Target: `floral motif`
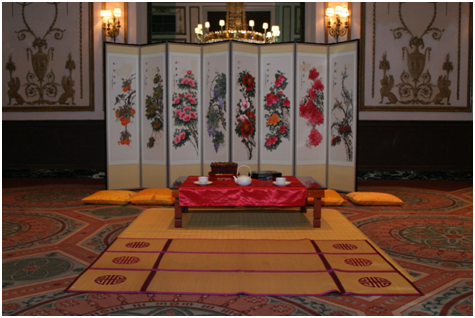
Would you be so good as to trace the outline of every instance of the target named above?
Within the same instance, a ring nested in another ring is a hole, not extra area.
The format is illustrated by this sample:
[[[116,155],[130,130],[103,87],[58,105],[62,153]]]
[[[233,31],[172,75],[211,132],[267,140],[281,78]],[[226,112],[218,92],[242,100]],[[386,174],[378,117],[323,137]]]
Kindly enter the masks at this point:
[[[318,126],[324,123],[324,87],[319,77],[319,73],[314,66],[310,69],[308,79],[312,80],[312,86],[308,89],[307,94],[300,102],[299,111],[300,117],[308,119],[306,123],[310,128],[310,133],[306,142],[306,148],[317,147],[321,142],[323,137],[317,129]]]
[[[124,129],[120,134],[120,139],[118,143],[120,145],[130,145],[132,135],[127,129],[127,125],[130,123],[136,112],[133,106],[135,105],[134,101],[136,94],[136,90],[132,88],[132,83],[135,78],[135,74],[133,74],[127,79],[122,78],[122,89],[124,93],[116,96],[116,100],[114,105],[123,104],[117,108],[113,108],[114,113],[115,111],[116,122],[120,122]]]
[[[154,85],[152,96],[148,95],[146,96],[145,105],[145,115],[148,120],[151,121],[152,133],[147,143],[147,148],[153,148],[157,141],[157,138],[159,138],[160,134],[163,130],[164,118],[163,87],[162,83],[163,80],[160,74],[160,70],[157,66],[157,72],[153,80]]]
[[[184,77],[178,80],[178,87],[183,93],[174,92],[172,96],[172,105],[173,111],[172,115],[174,120],[175,127],[184,127],[182,128],[176,128],[173,134],[173,147],[176,149],[185,145],[189,141],[194,147],[198,155],[198,131],[197,126],[198,122],[197,109],[198,105],[197,96],[197,91],[198,87],[193,74],[191,70],[188,70],[184,76]]]
[[[255,78],[247,71],[243,71],[239,74],[238,83],[240,87],[239,89],[243,96],[237,105],[236,113],[235,132],[241,138],[241,142],[245,145],[248,152],[248,160],[252,159],[253,154],[253,150],[256,146],[256,143],[254,139],[256,130],[256,123],[255,108],[253,104],[253,100],[256,91],[255,84]]]
[[[332,112],[337,119],[331,124],[331,133],[332,135],[331,146],[335,147],[343,141],[345,146],[346,154],[346,160],[350,162],[353,160],[353,149],[352,144],[353,136],[352,132],[353,116],[353,93],[346,88],[344,82],[348,76],[346,66],[342,75],[342,90],[341,95],[344,101],[341,101],[337,98],[335,98],[335,102],[333,106]]]
[[[290,108],[291,104],[290,101],[283,92],[288,84],[288,80],[280,70],[275,75],[275,81],[273,86],[271,86],[270,91],[265,97],[265,105],[264,107],[267,113],[263,116],[266,120],[266,125],[270,132],[266,134],[264,146],[267,149],[271,151],[276,150],[284,137],[290,140]]]
[[[212,141],[213,142],[215,151],[218,152],[220,146],[224,145],[225,139],[225,135],[219,128],[220,123],[223,130],[226,130],[226,75],[223,73],[217,73],[212,82],[210,93],[210,104],[209,102],[208,112],[206,116],[207,120],[207,129],[209,136],[213,138]]]

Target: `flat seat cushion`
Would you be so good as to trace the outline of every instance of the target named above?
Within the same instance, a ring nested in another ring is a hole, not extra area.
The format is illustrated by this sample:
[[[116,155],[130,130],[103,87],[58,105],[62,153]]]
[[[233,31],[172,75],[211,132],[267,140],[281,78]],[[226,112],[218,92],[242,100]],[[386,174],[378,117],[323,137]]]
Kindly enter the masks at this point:
[[[149,189],[145,189],[135,194],[129,201],[133,204],[140,205],[174,205],[174,199],[172,195],[172,190],[165,188],[151,188]]]
[[[131,198],[136,194],[136,192],[125,190],[102,190],[93,194],[82,199],[82,202],[90,204],[125,204],[129,203]]]
[[[321,199],[323,207],[324,206],[340,206],[347,201],[340,196],[335,190],[329,189],[325,189],[327,190],[324,190],[325,196]],[[307,201],[307,205],[313,205],[314,203],[314,198],[308,198]]]
[[[385,193],[373,192],[354,192],[346,194],[346,198],[352,202],[359,205],[402,205],[403,201],[397,197],[393,195]]]

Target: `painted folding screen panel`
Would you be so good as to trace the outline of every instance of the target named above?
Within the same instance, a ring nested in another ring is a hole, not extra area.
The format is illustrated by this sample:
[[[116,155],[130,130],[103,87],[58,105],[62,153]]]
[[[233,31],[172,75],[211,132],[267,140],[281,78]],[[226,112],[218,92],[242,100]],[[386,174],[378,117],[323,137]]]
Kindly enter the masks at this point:
[[[105,67],[105,87],[106,103],[105,108],[106,116],[107,142],[108,146],[107,153],[107,189],[128,189],[139,188],[141,183],[140,176],[140,107],[137,94],[138,88],[140,50],[139,46],[113,45],[106,45],[107,61]]]
[[[328,137],[327,128],[329,120],[328,111],[328,93],[329,77],[327,72],[328,62],[328,45],[315,45],[296,43],[296,87],[295,91],[296,95],[295,120],[296,124],[295,135],[295,153],[296,155],[295,176],[310,176],[314,178],[324,186],[326,185],[327,169],[327,157]]]
[[[167,141],[166,98],[167,87],[166,72],[166,44],[157,44],[157,45],[141,47],[141,102],[140,106],[141,120],[141,154],[142,158],[141,173],[142,182],[141,187],[146,188],[160,188],[167,187]]]
[[[357,88],[358,70],[357,42],[350,42],[330,46],[329,51],[330,74],[331,78],[329,89],[329,110],[330,108],[329,137],[330,142],[329,149],[328,180],[328,188],[349,192],[356,190],[356,144],[357,108],[358,92]]]
[[[258,132],[258,107],[259,103],[258,99],[259,74],[258,70],[259,56],[259,47],[255,45],[236,42],[231,42],[232,54],[232,78],[231,85],[232,89],[231,114],[231,132],[232,161],[242,165],[249,165],[253,171],[258,169],[258,147],[259,143]]]
[[[294,43],[289,44],[279,44],[260,47],[260,99],[258,105],[260,105],[258,113],[260,125],[260,170],[269,170],[280,171],[284,175],[293,175],[293,153],[294,115],[296,106],[294,100]]]
[[[192,44],[182,44],[168,43],[168,72],[169,76],[168,99],[170,151],[169,152],[169,184],[173,183],[179,176],[198,175],[202,175],[201,164],[201,129],[203,110],[201,95],[202,89],[201,74],[201,46]]]
[[[229,162],[230,143],[229,106],[230,100],[229,77],[230,69],[229,64],[230,44],[227,42],[208,45],[203,47],[203,84],[204,88],[203,93],[203,128],[202,132],[203,140],[203,172],[206,176],[210,170],[210,163],[215,162]]]

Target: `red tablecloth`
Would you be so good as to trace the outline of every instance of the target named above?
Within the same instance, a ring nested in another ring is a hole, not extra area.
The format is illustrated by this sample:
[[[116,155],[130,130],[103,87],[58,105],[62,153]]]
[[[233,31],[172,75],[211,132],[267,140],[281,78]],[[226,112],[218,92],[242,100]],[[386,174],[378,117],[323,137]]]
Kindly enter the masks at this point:
[[[252,179],[252,184],[248,186],[240,186],[232,180],[226,180],[222,181],[218,180],[213,181],[208,185],[196,185],[195,183],[199,178],[195,176],[190,176],[186,180],[179,188],[179,198],[180,206],[212,206],[216,207],[221,206],[265,206],[288,207],[302,206],[306,205],[306,193],[307,189],[297,178],[291,176],[285,178],[292,183],[287,186],[275,186],[272,181],[261,181],[256,179]]]

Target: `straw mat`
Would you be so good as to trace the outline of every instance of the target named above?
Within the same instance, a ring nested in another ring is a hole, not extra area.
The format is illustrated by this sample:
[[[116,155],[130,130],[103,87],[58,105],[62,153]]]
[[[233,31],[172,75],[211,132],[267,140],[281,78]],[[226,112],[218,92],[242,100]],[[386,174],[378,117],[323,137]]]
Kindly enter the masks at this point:
[[[197,209],[183,215],[183,228],[174,228],[174,210],[169,208],[152,208],[144,211],[91,266],[76,279],[66,291],[73,292],[129,293],[153,293],[231,295],[237,294],[287,296],[322,295],[333,292],[361,295],[422,295],[412,283],[410,276],[385,254],[338,211],[330,209],[322,209],[322,228],[312,228],[313,210],[305,213],[290,209],[282,210],[248,208],[215,210]]]

